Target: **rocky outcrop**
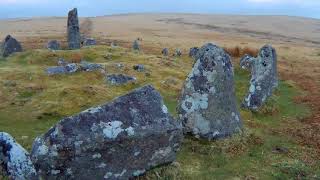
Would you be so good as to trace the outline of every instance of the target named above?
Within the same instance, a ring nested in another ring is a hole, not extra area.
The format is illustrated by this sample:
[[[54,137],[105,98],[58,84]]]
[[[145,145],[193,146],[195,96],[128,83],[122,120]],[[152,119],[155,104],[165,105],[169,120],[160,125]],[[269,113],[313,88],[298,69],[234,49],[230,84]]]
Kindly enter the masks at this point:
[[[106,78],[108,83],[112,85],[123,85],[131,82],[135,82],[136,80],[136,78],[134,77],[121,74],[110,74],[112,75],[107,75],[107,77]]]
[[[58,123],[42,136],[37,138],[33,145],[31,156],[39,175],[43,179],[128,179],[142,174],[151,168],[174,161],[182,139],[182,128],[180,124],[172,118],[159,93],[151,86],[146,86],[135,90],[126,95],[122,96],[107,104],[86,110],[77,115],[65,118]]]
[[[241,130],[242,124],[241,118],[237,107],[234,86],[234,75],[230,57],[223,49],[213,44],[210,43],[203,46],[198,53],[198,59],[195,64],[184,85],[178,108],[179,117],[183,123],[185,133],[190,133],[198,137],[209,139],[223,138],[224,137],[229,136]]]
[[[22,52],[22,47],[20,43],[14,38],[11,35],[7,35],[2,45],[2,49],[1,52],[3,57],[7,57],[12,54],[16,52]]]
[[[77,10],[75,7],[73,10],[69,11],[68,16],[67,30],[68,38],[68,45],[69,49],[79,49],[80,47],[81,40],[80,36],[80,32],[78,16]]]
[[[32,163],[29,155],[25,149],[15,141],[13,137],[7,133],[3,132],[0,132],[0,164],[1,168],[4,172],[3,173],[11,179],[16,180],[37,180],[37,174],[35,169]]]
[[[276,50],[270,45],[264,45],[260,50],[258,57],[255,58],[248,55],[246,55],[242,58],[240,62],[240,66],[244,69],[251,69],[251,77],[249,91],[241,106],[253,110],[258,110],[272,94],[274,89],[278,86],[277,65],[277,57]]]
[[[60,43],[56,40],[52,40],[48,42],[47,45],[47,49],[52,50],[60,50]]]

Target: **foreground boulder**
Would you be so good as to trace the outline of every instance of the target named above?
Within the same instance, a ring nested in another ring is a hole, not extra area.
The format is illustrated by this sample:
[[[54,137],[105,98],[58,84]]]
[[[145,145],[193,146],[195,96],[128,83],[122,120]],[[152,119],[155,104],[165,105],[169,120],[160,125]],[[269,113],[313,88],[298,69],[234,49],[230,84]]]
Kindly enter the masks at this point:
[[[199,48],[197,47],[192,47],[191,49],[190,47],[189,53],[189,57],[195,58],[196,60],[196,56],[199,50]]]
[[[258,57],[255,58],[248,55],[246,55],[242,58],[240,62],[240,66],[244,69],[251,69],[251,76],[249,92],[248,93],[242,104],[242,106],[251,110],[258,110],[272,94],[273,90],[278,86],[277,65],[277,57],[276,50],[270,45],[264,45],[260,50]]]
[[[136,80],[136,78],[134,77],[121,74],[110,74],[112,75],[107,75],[106,79],[108,80],[106,81],[112,85],[123,85],[131,82],[135,82]]]
[[[81,112],[80,114],[66,118],[62,120],[45,134],[35,140],[32,150],[32,159],[38,171],[39,176],[44,179],[128,179],[142,174],[151,168],[174,161],[182,139],[182,128],[178,121],[175,121],[169,113],[159,93],[151,86],[146,86],[135,90],[126,95],[122,96],[107,104]]]
[[[190,133],[198,137],[209,139],[214,139],[229,136],[239,131],[242,126],[240,115],[236,105],[236,100],[234,88],[233,69],[229,55],[221,48],[213,44],[210,43],[205,45],[200,49],[198,54],[199,58],[194,65],[192,70],[187,79],[184,86],[177,110],[178,110],[179,116],[183,123],[185,133]]]
[[[60,50],[60,43],[56,40],[53,40],[49,41],[47,45],[47,49],[52,50]]]
[[[77,9],[75,7],[73,10],[69,11],[68,16],[67,30],[68,38],[68,45],[69,49],[79,49],[80,47],[81,40],[79,24]]]
[[[4,171],[3,173],[11,179],[16,180],[36,180],[37,178],[37,174],[35,169],[32,163],[29,155],[25,149],[20,145],[16,142],[12,136],[6,133],[2,132],[0,132],[0,170]]]
[[[3,57],[7,57],[11,54],[17,52],[22,52],[22,47],[20,43],[14,38],[10,35],[7,35],[2,45],[2,51],[1,49],[2,55]]]

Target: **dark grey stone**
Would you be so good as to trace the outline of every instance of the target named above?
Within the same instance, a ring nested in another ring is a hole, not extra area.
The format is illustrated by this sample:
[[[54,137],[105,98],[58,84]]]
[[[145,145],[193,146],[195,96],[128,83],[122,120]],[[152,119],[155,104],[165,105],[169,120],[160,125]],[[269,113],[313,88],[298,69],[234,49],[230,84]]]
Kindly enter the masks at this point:
[[[165,56],[169,56],[169,52],[168,48],[164,48],[162,51],[162,55]]]
[[[145,70],[145,69],[144,65],[140,64],[136,64],[138,65],[134,65],[133,68],[135,70],[139,72],[144,72]]]
[[[10,179],[17,180],[34,180],[38,179],[36,171],[30,158],[29,154],[21,145],[16,142],[12,136],[7,133],[3,132],[0,132],[0,163],[1,169],[5,172],[2,172],[10,178]]]
[[[199,48],[197,47],[192,47],[191,49],[190,47],[189,53],[189,57],[191,57],[197,60],[196,58],[197,56],[198,51],[199,53]]]
[[[81,40],[80,37],[80,32],[78,16],[77,10],[75,7],[73,10],[69,11],[68,16],[67,30],[68,36],[68,45],[69,49],[79,49],[80,47]]]
[[[67,64],[64,66],[56,66],[50,67],[46,69],[46,73],[49,75],[62,74],[70,73],[74,73],[78,71],[79,69],[78,65],[74,63],[69,63],[71,64]]]
[[[229,55],[221,48],[213,44],[209,43],[201,47],[198,54],[199,58],[196,62],[184,85],[178,108],[179,117],[183,123],[185,133],[192,133],[195,137],[199,137],[210,140],[213,139],[226,137],[240,131],[242,126],[242,122],[236,103],[236,99],[234,87],[234,74],[233,69]]]
[[[255,58],[248,55],[246,55],[241,59],[240,64],[243,69],[251,69],[251,76],[249,92],[248,93],[242,104],[242,107],[247,108],[254,111],[259,109],[272,94],[274,90],[278,86],[277,63],[277,57],[276,50],[270,45],[264,45],[260,50],[258,57]]]
[[[44,179],[117,179],[129,179],[144,173],[151,168],[169,163],[174,161],[181,142],[183,137],[181,124],[172,118],[163,102],[162,97],[152,86],[149,85],[132,91],[128,94],[118,98],[107,104],[86,110],[77,115],[65,118],[59,122],[44,135],[36,139],[33,145],[31,156],[40,177]]]
[[[56,40],[52,40],[48,42],[47,45],[47,49],[52,50],[60,50],[60,43]]]
[[[96,40],[92,38],[86,38],[84,41],[84,46],[93,46],[97,44]]]
[[[81,61],[80,66],[81,70],[86,71],[94,71],[98,70],[103,69],[103,66],[100,64],[93,63],[89,63],[85,61]]]
[[[178,57],[182,56],[182,52],[181,49],[177,48],[179,49],[176,49],[175,54],[176,57]]]
[[[11,54],[17,52],[22,52],[22,47],[20,43],[14,38],[11,35],[7,35],[2,45],[2,51],[1,49],[2,55],[3,57],[7,57]]]
[[[112,85],[121,85],[126,84],[130,82],[135,82],[136,80],[136,78],[134,77],[121,74],[114,74],[110,75],[107,75],[106,79],[108,80],[106,81]]]
[[[135,40],[133,43],[132,48],[133,50],[140,51],[141,50],[140,45],[138,40]]]

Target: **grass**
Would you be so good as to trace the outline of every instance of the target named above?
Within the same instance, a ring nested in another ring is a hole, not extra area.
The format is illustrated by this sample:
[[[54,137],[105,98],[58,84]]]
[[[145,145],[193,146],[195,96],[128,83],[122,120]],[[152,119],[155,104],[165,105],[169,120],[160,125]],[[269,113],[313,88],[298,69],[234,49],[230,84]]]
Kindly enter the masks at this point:
[[[99,46],[92,48],[86,48],[76,51],[60,51],[52,52],[45,50],[34,50],[16,54],[0,62],[0,130],[12,134],[22,146],[29,150],[35,137],[44,133],[61,118],[74,114],[93,106],[105,103],[137,87],[151,83],[160,91],[170,112],[175,116],[177,103],[184,80],[191,69],[193,61],[187,57],[164,59],[160,56],[149,55],[132,52],[126,49]],[[312,148],[299,145],[285,130],[289,126],[298,128],[301,124],[300,119],[311,114],[306,106],[294,103],[293,98],[301,93],[294,83],[281,81],[279,87],[260,112],[255,113],[245,110],[240,110],[245,128],[242,133],[228,139],[209,142],[197,140],[191,137],[186,137],[180,151],[177,156],[177,161],[170,165],[154,169],[138,179],[308,179],[314,177],[320,178],[320,163],[307,163],[302,157],[312,155]],[[109,86],[105,82],[104,76],[99,72],[81,72],[70,75],[47,76],[44,72],[45,68],[56,64],[59,56],[71,61],[82,59],[103,64],[106,68],[108,73],[123,73],[138,77],[137,83],[118,87]],[[250,76],[249,72],[242,70],[235,64],[235,77],[237,101],[239,106],[248,89]],[[146,68],[146,73],[135,72],[131,67],[136,64],[144,64]],[[276,147],[284,147],[288,149],[289,153],[276,153],[272,151]],[[121,63],[126,66],[120,70],[116,67],[116,63]]]

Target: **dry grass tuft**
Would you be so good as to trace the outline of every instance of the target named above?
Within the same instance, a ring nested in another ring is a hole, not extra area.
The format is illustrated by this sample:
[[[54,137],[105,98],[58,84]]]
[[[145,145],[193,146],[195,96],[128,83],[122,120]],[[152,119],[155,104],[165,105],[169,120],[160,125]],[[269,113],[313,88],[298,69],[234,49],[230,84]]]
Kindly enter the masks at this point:
[[[74,63],[80,63],[82,59],[82,55],[79,53],[73,53],[71,57],[71,62]]]
[[[224,49],[227,53],[233,57],[241,57],[245,55],[245,54],[249,54],[248,55],[256,57],[258,54],[259,50],[254,48],[246,47],[242,48],[238,46],[236,46],[231,48],[229,47],[224,47]]]

